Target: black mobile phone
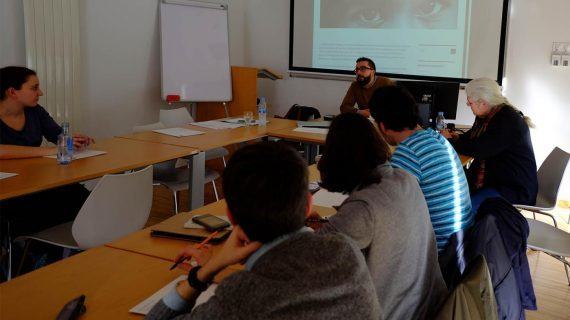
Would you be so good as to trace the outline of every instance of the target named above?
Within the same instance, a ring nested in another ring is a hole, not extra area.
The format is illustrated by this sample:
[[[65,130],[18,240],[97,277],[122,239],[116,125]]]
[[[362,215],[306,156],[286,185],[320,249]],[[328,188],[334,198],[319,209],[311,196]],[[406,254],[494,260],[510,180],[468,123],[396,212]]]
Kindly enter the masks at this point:
[[[213,231],[223,229],[229,227],[230,225],[228,222],[220,218],[210,214],[205,214],[201,215],[193,216],[192,221],[195,222],[195,223],[205,227],[207,229]]]

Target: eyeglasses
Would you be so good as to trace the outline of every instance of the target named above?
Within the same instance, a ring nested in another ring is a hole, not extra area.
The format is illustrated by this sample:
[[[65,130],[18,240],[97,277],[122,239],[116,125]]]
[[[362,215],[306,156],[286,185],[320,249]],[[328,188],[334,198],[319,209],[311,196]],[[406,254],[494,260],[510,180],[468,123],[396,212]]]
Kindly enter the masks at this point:
[[[367,70],[372,70],[372,68],[364,66],[359,66],[361,67],[356,67],[354,70],[355,73],[359,72],[357,71],[363,72]]]

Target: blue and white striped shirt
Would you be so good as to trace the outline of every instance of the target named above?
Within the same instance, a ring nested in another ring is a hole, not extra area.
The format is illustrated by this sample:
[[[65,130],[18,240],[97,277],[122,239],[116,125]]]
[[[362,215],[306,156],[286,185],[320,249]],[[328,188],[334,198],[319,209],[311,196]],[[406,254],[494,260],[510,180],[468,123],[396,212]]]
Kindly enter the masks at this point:
[[[406,170],[417,178],[427,203],[433,228],[434,228],[439,253],[444,249],[450,236],[454,233],[470,226],[474,220],[471,211],[471,203],[468,184],[459,157],[449,142],[437,132],[431,129],[417,131],[399,144],[392,156],[391,162],[393,166]]]

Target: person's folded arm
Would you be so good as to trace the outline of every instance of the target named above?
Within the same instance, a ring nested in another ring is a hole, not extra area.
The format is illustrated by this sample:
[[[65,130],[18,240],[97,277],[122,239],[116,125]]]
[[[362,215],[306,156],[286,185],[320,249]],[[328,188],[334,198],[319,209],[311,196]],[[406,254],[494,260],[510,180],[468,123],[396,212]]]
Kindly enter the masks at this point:
[[[498,155],[515,143],[520,137],[520,132],[514,123],[508,123],[513,120],[501,116],[501,114],[497,114],[494,119],[490,122],[485,132],[478,137],[472,138],[470,136],[471,130],[468,132],[459,136],[457,140],[451,142],[457,153],[483,160]]]
[[[357,110],[354,106],[356,102],[356,99],[353,86],[355,84],[351,84],[344,98],[340,107],[341,114],[342,113],[357,112]]]

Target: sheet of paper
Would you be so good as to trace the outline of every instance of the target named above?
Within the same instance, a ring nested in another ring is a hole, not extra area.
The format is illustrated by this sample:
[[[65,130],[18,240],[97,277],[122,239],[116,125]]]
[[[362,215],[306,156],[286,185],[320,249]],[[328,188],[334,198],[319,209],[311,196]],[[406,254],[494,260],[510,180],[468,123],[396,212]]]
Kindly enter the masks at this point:
[[[304,127],[323,128],[329,128],[331,123],[330,121],[298,121],[297,124],[298,127]]]
[[[4,172],[0,172],[0,180],[3,179],[9,178],[15,176],[19,174],[15,173],[10,173]]]
[[[199,135],[203,134],[205,133],[201,131],[191,130],[183,128],[165,128],[167,129],[163,129],[151,130],[154,132],[176,137],[183,137]]]
[[[293,130],[293,131],[297,132],[312,133],[321,134],[325,135],[328,134],[329,129],[327,128],[316,128],[302,127],[298,127]]]
[[[196,122],[191,124],[193,125],[208,128],[217,130],[224,129],[232,129],[242,127],[245,125],[243,124],[233,123],[229,123],[221,121],[215,120],[210,120],[212,121]]]
[[[129,312],[143,315],[147,315],[157,302],[158,302],[172,290],[175,288],[177,283],[187,279],[187,275],[182,275],[175,279],[164,287],[157,291],[153,295],[141,302],[137,305],[129,310]],[[213,296],[217,285],[213,283],[207,290],[200,294],[198,298],[194,307],[206,302],[209,298]]]
[[[184,228],[189,229],[205,229],[204,227],[200,225],[193,222],[192,219],[190,219],[184,224]],[[227,216],[215,216],[219,218],[220,218],[229,223],[230,223],[230,227],[226,229],[232,230],[231,222]]]
[[[107,153],[106,151],[90,150],[83,150],[85,151],[74,152],[73,156],[73,160],[77,160],[79,159],[97,156],[102,155]],[[56,155],[52,155],[50,156],[46,156],[44,157],[56,159],[57,157]]]
[[[349,196],[341,193],[336,193],[330,192],[327,190],[322,188],[313,195],[313,204],[325,207],[339,206]]]

